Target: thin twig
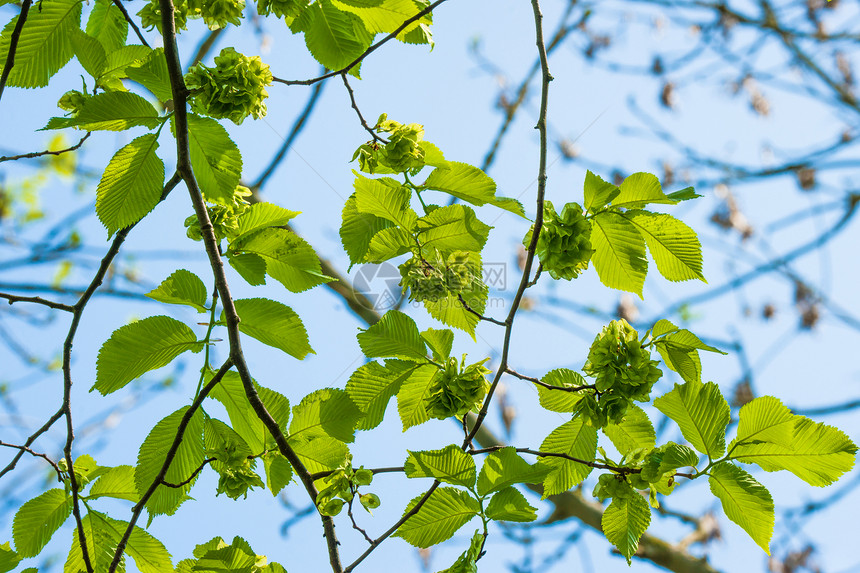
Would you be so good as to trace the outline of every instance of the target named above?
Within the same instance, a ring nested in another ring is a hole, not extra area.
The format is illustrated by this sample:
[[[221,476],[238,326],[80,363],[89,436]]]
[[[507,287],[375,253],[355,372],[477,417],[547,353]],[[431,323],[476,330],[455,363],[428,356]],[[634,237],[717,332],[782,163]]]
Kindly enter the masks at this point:
[[[389,142],[385,138],[381,137],[373,128],[368,125],[359,108],[356,101],[354,92],[348,80],[346,73],[342,73],[341,77],[349,95],[351,106],[355,111],[362,127],[370,134],[373,141],[379,142],[384,144]]]
[[[135,22],[131,17],[123,5],[122,6],[121,0],[113,0],[113,4],[120,10],[128,24],[131,26],[138,38],[144,46],[151,47],[143,35],[141,31]]]
[[[372,472],[374,475],[384,473],[398,473],[403,472],[406,470],[402,465],[397,467],[369,468],[363,468]],[[335,470],[329,470],[313,473],[310,477],[315,481],[329,476],[334,473]]]
[[[62,310],[68,312],[74,312],[74,307],[70,305],[55,302],[38,297],[25,297],[4,293],[0,293],[0,298],[7,299],[11,305],[17,302],[26,302],[38,304],[57,310]]]
[[[162,479],[160,483],[165,486],[171,488],[180,488],[194,480],[197,475],[209,464],[217,459],[213,457],[204,460],[192,473],[188,478],[179,483],[175,483],[168,482]]]
[[[469,312],[476,316],[481,320],[485,321],[501,326],[506,326],[506,322],[500,321],[491,317],[484,316],[470,307],[466,302],[462,295],[458,293],[458,298],[464,309]]]
[[[3,70],[2,75],[0,75],[0,99],[2,99],[3,92],[14,65],[15,57],[22,30],[27,19],[32,0],[23,0],[20,13],[18,19],[10,37],[9,46],[7,56]]]
[[[60,150],[53,151],[51,150],[47,150],[40,152],[34,152],[12,156],[0,156],[0,162],[20,160],[21,159],[29,159],[36,158],[48,155],[52,155],[57,156],[69,152],[75,151],[80,148],[85,141],[90,137],[91,132],[87,132],[80,140],[78,143],[70,147]]]
[[[0,440],[0,446],[16,449],[30,454],[35,457],[41,458],[51,465],[57,474],[59,482],[62,482],[63,478],[63,473],[58,464],[52,460],[45,454],[37,452],[26,446],[7,443]]]
[[[274,77],[273,81],[289,85],[312,85],[319,82],[338,75],[349,72],[351,70],[382,45],[395,38],[410,25],[430,13],[437,7],[447,0],[438,0],[403,22],[399,27],[379,41],[372,45],[354,60],[346,66],[342,68],[308,80],[286,80]]]
[[[350,520],[354,529],[361,533],[367,542],[372,545],[374,540],[367,534],[366,530],[360,527],[357,523],[354,517],[353,508],[353,503],[355,499],[355,494],[349,501],[347,513]]]
[[[546,383],[537,378],[520,374],[508,366],[505,370],[506,373],[523,380],[528,381],[545,388],[551,390],[575,393],[587,390],[596,390],[596,386],[593,384],[578,386],[557,386]]]

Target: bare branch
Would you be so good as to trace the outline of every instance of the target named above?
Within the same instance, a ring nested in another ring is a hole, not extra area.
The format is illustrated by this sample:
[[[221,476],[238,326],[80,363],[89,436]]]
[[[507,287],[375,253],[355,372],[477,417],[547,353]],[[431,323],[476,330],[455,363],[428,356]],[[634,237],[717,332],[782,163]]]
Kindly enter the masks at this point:
[[[29,159],[36,158],[48,155],[58,156],[62,154],[75,151],[80,148],[83,144],[90,136],[92,132],[86,132],[86,134],[80,139],[78,143],[70,147],[61,150],[51,151],[53,150],[48,150],[40,152],[34,152],[12,156],[0,156],[0,163],[7,161],[13,161],[23,159]]]

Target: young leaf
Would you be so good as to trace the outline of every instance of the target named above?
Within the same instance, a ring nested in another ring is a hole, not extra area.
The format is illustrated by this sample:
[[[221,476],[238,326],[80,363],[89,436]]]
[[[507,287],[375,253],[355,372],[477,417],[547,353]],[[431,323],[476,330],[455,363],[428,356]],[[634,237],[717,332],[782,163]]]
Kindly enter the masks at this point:
[[[165,366],[179,355],[188,350],[199,353],[203,345],[188,326],[172,318],[165,316],[154,316],[119,327],[102,346],[98,354],[96,381],[93,388],[106,395],[117,390],[147,372]]]
[[[131,80],[141,84],[161,101],[166,102],[173,99],[167,64],[163,48],[155,48],[144,59],[134,62],[125,69],[125,75]],[[188,118],[195,117],[189,114]]]
[[[786,470],[792,473],[810,485],[821,487],[829,485],[853,468],[858,447],[840,429],[821,423],[817,423],[803,416],[796,416],[793,437],[789,445],[782,445],[775,443],[753,443],[736,445],[732,453],[731,457],[745,463],[754,463],[766,471]]]
[[[190,478],[204,459],[203,427],[205,418],[201,409],[197,409],[191,417],[184,429],[183,436],[175,455],[163,479],[170,484],[180,484],[191,478],[185,485],[174,488],[159,484],[145,506],[151,517],[163,514],[172,515],[187,498],[188,493],[198,477]],[[152,486],[163,465],[180,427],[180,423],[189,407],[185,406],[167,416],[157,423],[147,436],[139,450],[135,472],[135,483],[138,491],[142,496]]]
[[[480,531],[476,530],[471,539],[469,548],[459,556],[452,566],[438,573],[477,573],[477,567],[476,562],[481,554],[481,551],[484,543],[485,537]]]
[[[17,566],[21,559],[11,547],[10,542],[6,542],[0,545],[0,573],[7,573],[13,570]]]
[[[547,475],[549,469],[543,464],[529,464],[518,455],[513,447],[509,446],[489,454],[483,464],[477,482],[477,491],[479,496],[498,491],[517,483],[541,483]]]
[[[522,205],[518,200],[509,198],[496,196],[496,184],[488,175],[476,167],[468,164],[456,162],[446,162],[445,167],[434,169],[430,174],[424,184],[425,188],[444,192],[474,205],[479,206],[490,204],[525,218],[525,214]]]
[[[449,292],[445,298],[441,298],[437,301],[427,300],[424,303],[425,308],[432,317],[447,325],[465,331],[475,340],[475,330],[480,320],[479,315],[483,315],[486,309],[489,290],[482,280],[481,272],[476,269],[482,269],[480,253],[470,251],[468,255],[467,264],[476,270],[472,278],[458,296]]]
[[[264,470],[265,468],[267,486],[273,496],[277,496],[280,491],[292,481],[292,467],[286,458],[278,452],[269,452],[263,456]]]
[[[434,360],[440,363],[446,361],[449,357],[452,349],[454,334],[450,329],[436,329],[430,328],[420,333],[420,336],[430,349],[433,354]]]
[[[255,254],[265,261],[266,273],[292,292],[302,292],[318,285],[335,279],[322,274],[320,261],[315,251],[308,243],[291,231],[281,228],[269,227],[235,240],[230,247],[230,257],[239,254]]]
[[[118,91],[111,91],[98,94],[87,99],[78,114],[73,117],[57,117],[51,118],[43,130],[49,130],[73,127],[87,131],[105,130],[110,131],[122,131],[134,127],[143,126],[152,129],[158,126],[161,121],[158,115],[158,111],[145,99],[134,93]],[[152,134],[148,137],[156,137]]]
[[[372,179],[356,174],[355,186],[355,205],[358,212],[373,215],[387,220],[408,231],[414,227],[417,216],[408,204],[412,193],[410,189],[402,186],[391,178]]]
[[[621,455],[625,456],[638,448],[653,449],[656,443],[656,435],[652,424],[646,413],[639,406],[631,405],[620,424],[608,424],[602,431],[607,435]]]
[[[100,497],[109,497],[119,499],[123,499],[137,503],[140,499],[140,495],[136,488],[134,476],[134,467],[126,465],[121,465],[109,469],[94,483],[86,499],[94,499]]]
[[[87,34],[80,30],[74,29],[71,39],[75,54],[82,66],[92,77],[97,78],[101,73],[107,63],[106,53],[102,44],[95,38]]]
[[[263,258],[255,254],[250,253],[240,254],[228,254],[228,262],[246,282],[253,286],[259,286],[265,284],[266,280],[266,263]]]
[[[353,13],[361,19],[370,34],[388,34],[393,32],[405,22],[417,14],[420,9],[412,0],[341,0],[332,2],[342,10]],[[404,29],[397,37],[401,39],[418,26],[420,22],[427,20],[427,18],[423,18]]]
[[[108,571],[118,541],[112,528],[106,528],[103,519],[98,519],[97,512],[90,510],[82,519],[82,529],[86,541],[88,554],[94,571]],[[64,573],[85,573],[87,569],[79,541],[78,531],[76,527],[72,537],[72,545],[63,569]],[[121,573],[125,572],[125,560],[123,555],[117,571]]]
[[[395,257],[408,253],[415,245],[414,239],[411,234],[398,227],[392,227],[383,229],[375,234],[371,239],[364,257],[364,261],[370,263],[381,263]]]
[[[629,210],[634,209],[640,209],[648,204],[675,204],[676,202],[665,195],[658,178],[653,173],[639,172],[626,177],[618,188],[620,192],[612,201],[612,207],[622,207]]]
[[[376,427],[381,423],[389,401],[400,389],[404,381],[410,377],[416,369],[423,367],[411,362],[388,361],[385,367],[377,362],[370,362],[359,367],[350,377],[345,388],[350,397],[364,415],[358,425],[357,430],[368,430]]]
[[[538,386],[539,403],[544,409],[555,412],[573,412],[583,393],[548,389],[542,386]],[[555,387],[571,388],[584,386],[588,384],[584,378],[577,372],[563,367],[549,372],[540,381]]]
[[[240,331],[270,346],[277,348],[294,357],[301,360],[310,353],[314,353],[309,343],[306,330],[299,316],[289,307],[279,302],[262,298],[240,299],[234,301],[237,312],[241,320],[238,327]],[[223,312],[221,320],[226,320]]]
[[[97,188],[96,212],[100,221],[106,226],[110,237],[115,232],[136,223],[152,210],[160,202],[164,181],[164,164],[156,154],[158,147],[156,134],[146,134],[135,139],[116,153],[109,163]]]
[[[22,505],[16,513],[13,522],[13,538],[18,556],[25,558],[37,556],[60,526],[64,523],[71,513],[72,509],[72,498],[63,489],[50,489]]]
[[[343,442],[328,436],[319,436],[308,440],[291,436],[289,442],[309,472],[313,473],[336,469],[341,466],[350,455],[348,448]]]
[[[583,423],[582,418],[578,417],[563,424],[551,432],[543,442],[540,448],[542,452],[562,453],[582,461],[590,462],[594,460],[597,446],[597,433],[596,429]],[[543,500],[551,495],[563,492],[580,483],[591,473],[592,467],[579,462],[560,457],[545,457],[539,463],[550,470],[544,481]]]
[[[208,395],[222,404],[226,409],[233,429],[241,436],[254,452],[260,452],[265,449],[268,432],[262,422],[257,416],[246,396],[243,384],[238,373],[231,371],[226,374],[218,385]],[[267,409],[279,423],[280,427],[286,427],[289,411],[289,403],[287,399],[273,391],[267,389],[270,394],[276,396],[267,400],[261,397]],[[272,408],[273,404],[279,404],[279,410],[286,409],[278,417]]]
[[[471,208],[457,204],[436,209],[427,215],[418,219],[416,226],[417,231],[416,236],[422,246],[430,249],[434,248],[443,253],[449,253],[453,251],[481,251],[486,243],[491,227],[480,221]]]
[[[357,263],[364,262],[369,247],[372,239],[375,235],[384,229],[392,227],[393,223],[383,218],[372,214],[360,212],[357,207],[355,193],[345,203],[342,214],[342,224],[340,230],[341,241],[350,259],[350,268]]]
[[[639,540],[648,527],[651,517],[649,505],[645,498],[634,492],[624,497],[613,498],[611,503],[604,512],[601,521],[601,525],[607,540],[614,544],[630,565],[632,556],[636,554]]]
[[[657,322],[652,329],[652,336],[654,340],[654,345],[669,368],[679,373],[685,381],[692,381],[701,382],[701,364],[697,350],[705,350],[722,354],[727,354],[716,348],[703,343],[697,336],[688,330],[679,328],[669,321],[662,319]]]
[[[435,366],[429,364],[415,369],[413,373],[403,382],[397,394],[398,412],[402,423],[403,431],[426,422],[430,419],[426,407],[426,402],[430,395],[430,390],[433,386],[434,378],[439,371]]]
[[[683,281],[697,279],[707,283],[702,272],[702,259],[701,246],[697,234],[689,227],[679,220],[667,214],[653,213],[646,211],[636,211],[628,213],[624,216],[633,223],[644,238],[659,271],[668,281]]]
[[[685,439],[691,443],[698,451],[706,454],[712,459],[720,458],[725,451],[725,429],[730,419],[730,406],[720,392],[719,387],[711,381],[706,384],[696,381],[689,381],[682,385],[676,384],[673,390],[654,400],[655,407],[678,424]]]
[[[146,294],[150,299],[169,304],[180,304],[190,306],[200,312],[206,312],[207,292],[203,281],[193,273],[183,269],[179,269],[166,278],[157,288]]]
[[[251,204],[248,208],[238,219],[237,239],[267,227],[276,227],[288,225],[293,218],[301,213],[289,210],[273,204],[265,202]]]
[[[246,458],[253,455],[252,450],[236,431],[221,420],[207,416],[204,421],[204,441],[205,455],[210,458],[216,458],[211,464],[213,469],[220,473],[226,468],[229,461],[241,458]],[[250,461],[252,468],[256,463],[256,459]]]
[[[770,556],[769,543],[773,533],[774,523],[774,506],[772,498],[768,490],[742,469],[730,463],[723,462],[715,465],[709,470],[709,483],[711,491],[720,501],[727,517],[741,527]]]
[[[595,269],[602,283],[608,287],[637,294],[642,298],[642,290],[647,272],[647,263],[644,239],[635,226],[617,212],[610,211],[597,214],[592,219],[592,246],[595,251],[592,257]]]
[[[104,48],[105,52],[111,52],[120,48],[125,45],[128,32],[128,24],[119,8],[110,0],[95,0],[86,25],[86,33],[99,41]]]
[[[227,205],[232,205],[235,190],[241,176],[243,163],[241,154],[237,146],[230,138],[225,128],[214,119],[201,117],[189,113],[188,124],[189,147],[191,163],[199,185],[207,201]]]
[[[386,313],[380,321],[361,332],[357,336],[358,342],[363,352],[368,358],[381,357],[391,357],[422,361],[426,360],[427,351],[414,320],[407,315],[397,310],[391,310]]]
[[[452,537],[457,530],[481,512],[481,508],[477,501],[462,490],[449,487],[439,487],[431,493],[429,497],[416,514],[412,516],[400,526],[394,536],[402,538],[410,544],[417,547],[424,548],[440,543]],[[412,499],[405,509],[404,515],[410,511],[424,495]]]
[[[126,552],[132,557],[140,573],[162,573],[173,569],[170,555],[162,543],[140,527],[134,526],[126,546]],[[90,511],[88,515],[91,516],[93,527],[101,531],[114,542],[110,545],[115,547],[125,532],[128,526],[127,522],[116,520],[96,511]]]
[[[692,449],[687,446],[675,444],[674,442],[668,442],[663,452],[663,457],[659,466],[659,471],[661,474],[669,471],[687,467],[696,467],[699,460],[699,455]]]
[[[352,401],[347,393],[342,390],[325,388],[316,391],[303,398],[300,403],[293,408],[293,416],[289,429],[291,437],[301,436],[304,441],[317,436],[329,436],[343,442],[353,442],[356,423],[361,417],[361,412]]]
[[[583,205],[586,211],[593,213],[601,209],[611,202],[620,193],[620,189],[614,185],[603,180],[600,176],[596,175],[590,171],[587,171],[584,183],[584,201]]]
[[[112,91],[121,92],[126,92],[126,89],[120,80],[128,76],[126,72],[129,67],[138,66],[148,58],[152,52],[151,48],[141,45],[127,45],[107,53],[107,63],[105,69],[97,80],[100,86]]]
[[[755,398],[743,406],[739,412],[739,424],[736,438],[732,441],[729,447],[730,452],[738,444],[754,444],[762,442],[772,443],[785,447],[793,449],[794,431],[796,420],[794,414],[776,398],[771,396],[763,396]]]
[[[14,66],[8,76],[7,86],[31,88],[48,86],[49,79],[61,69],[75,55],[71,40],[74,32],[80,28],[82,5],[81,0],[54,0],[41,4],[29,13],[20,35],[15,55]],[[5,27],[0,38],[0,63],[6,64],[12,32],[19,21],[16,15]]]
[[[475,462],[471,456],[453,444],[439,450],[418,451],[416,452],[410,451],[404,465],[406,477],[413,478],[431,477],[443,482],[470,488],[475,485],[476,473]]]
[[[523,494],[513,487],[507,487],[497,492],[491,499],[486,510],[486,516],[490,519],[498,521],[523,522],[529,522],[533,521],[537,518],[536,509],[529,504]]]
[[[318,62],[329,69],[336,70],[344,68],[364,52],[372,43],[372,35],[367,32],[361,19],[353,14],[339,10],[331,0],[320,0],[305,9],[301,17],[307,48]],[[358,78],[358,66],[354,66],[350,73]]]

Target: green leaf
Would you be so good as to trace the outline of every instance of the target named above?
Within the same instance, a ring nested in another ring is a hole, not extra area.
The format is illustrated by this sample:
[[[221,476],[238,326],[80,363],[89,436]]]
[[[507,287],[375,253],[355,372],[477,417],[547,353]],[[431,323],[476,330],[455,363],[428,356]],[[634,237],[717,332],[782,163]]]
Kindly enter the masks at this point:
[[[468,164],[456,162],[447,162],[445,167],[434,169],[430,174],[424,184],[425,188],[444,192],[474,205],[479,206],[490,204],[525,218],[525,214],[521,203],[515,199],[496,196],[496,184],[488,175],[476,167]]]
[[[355,206],[359,212],[376,216],[387,220],[406,230],[410,230],[414,227],[417,216],[409,205],[412,192],[409,188],[402,186],[391,178],[371,179],[356,173],[356,178],[354,183],[355,191]]]
[[[148,58],[152,52],[151,48],[141,45],[127,45],[107,53],[107,64],[105,69],[98,80],[99,85],[110,90],[123,92],[127,91],[121,80],[127,76],[127,68],[134,66],[138,66]]]
[[[167,416],[157,423],[147,436],[139,450],[135,472],[135,483],[138,491],[142,496],[153,484],[163,465],[180,427],[180,423],[189,407],[185,406]],[[187,481],[204,460],[204,417],[201,409],[197,409],[189,419],[175,455],[163,479],[169,483],[178,484]],[[145,506],[151,517],[162,514],[172,515],[187,498],[187,494],[200,474],[176,489],[159,484]]]
[[[240,319],[239,330],[263,343],[278,349],[300,360],[309,354],[314,352],[309,343],[307,332],[299,316],[289,307],[279,302],[262,298],[240,299],[234,301],[235,307]],[[225,321],[225,316],[222,311],[221,322]]]
[[[565,454],[579,460],[591,462],[595,457],[597,445],[597,433],[596,429],[583,423],[582,418],[576,418],[563,424],[551,432],[543,442],[539,451]],[[539,463],[550,470],[544,482],[543,500],[551,495],[563,492],[580,483],[591,473],[592,468],[579,462],[559,457],[545,457]]]
[[[398,410],[404,432],[411,427],[422,424],[430,419],[426,409],[426,402],[431,394],[430,390],[433,385],[434,377],[440,371],[434,366],[429,364],[415,369],[413,373],[403,382],[397,395],[398,405]]]
[[[292,467],[287,459],[278,452],[269,452],[263,456],[264,470],[265,468],[267,487],[275,497],[287,485],[292,481]]]
[[[853,468],[858,447],[840,429],[821,423],[817,423],[803,416],[796,416],[793,437],[789,446],[772,443],[756,443],[737,445],[730,456],[744,463],[755,463],[767,472],[786,470],[792,473],[810,485],[821,487],[829,485]]]
[[[477,269],[482,269],[480,253],[470,251],[464,264],[476,269],[472,278],[458,296],[449,292],[446,297],[436,301],[426,300],[424,304],[425,308],[432,317],[447,325],[467,332],[475,341],[475,330],[480,320],[478,314],[483,315],[486,309],[489,289],[481,279],[482,273]],[[472,311],[467,309],[461,301],[460,297]]]
[[[648,204],[674,204],[678,202],[666,196],[657,177],[651,173],[639,172],[628,176],[619,187],[620,192],[612,201],[612,207],[622,207],[626,209],[640,209]]]
[[[705,350],[722,354],[727,354],[718,349],[705,344],[694,334],[688,330],[680,329],[668,320],[663,319],[657,322],[652,329],[652,337],[654,337],[654,344],[667,366],[680,374],[685,381],[701,381],[701,364],[697,350]]]
[[[301,213],[286,209],[271,203],[263,202],[251,204],[246,211],[239,217],[238,226],[236,233],[237,239],[267,227],[278,227],[288,225],[290,221]]]
[[[513,487],[506,487],[494,495],[491,499],[486,509],[486,516],[490,519],[500,521],[523,522],[529,522],[533,521],[537,518],[536,509],[529,504],[523,494]]]
[[[393,223],[383,218],[367,213],[363,213],[358,210],[354,193],[345,203],[342,214],[342,224],[340,230],[341,241],[350,259],[350,268],[357,263],[364,262],[369,247],[372,239],[375,235],[384,229],[392,227]]]
[[[634,211],[623,215],[632,222],[644,238],[659,271],[664,278],[671,281],[682,281],[697,279],[707,283],[702,272],[702,257],[701,246],[697,234],[689,227],[679,220],[667,214],[653,213],[645,211]]]
[[[335,0],[333,4],[342,10],[353,13],[361,19],[368,32],[372,34],[377,34],[381,33],[388,34],[393,32],[407,20],[416,15],[420,10],[412,0],[358,0],[339,1]],[[398,39],[402,39],[419,25],[423,18],[408,27],[398,35]]]
[[[398,227],[392,227],[383,229],[374,235],[370,241],[369,245],[364,258],[364,262],[375,263],[380,263],[409,252],[416,245],[411,234]]]
[[[422,361],[426,360],[427,351],[418,329],[413,319],[407,315],[397,310],[390,310],[376,323],[357,335],[358,342],[363,352],[368,358],[381,357],[391,357]]]
[[[696,468],[699,458],[698,454],[688,446],[675,444],[674,442],[668,442],[664,451],[662,459],[659,466],[659,472],[662,474],[672,470],[688,467]]]
[[[689,200],[701,197],[703,196],[696,194],[693,187],[687,187],[687,188],[667,194],[667,197],[673,201],[678,202]]]
[[[244,280],[253,286],[259,286],[265,284],[266,280],[266,262],[262,257],[249,253],[228,255],[228,261]]]
[[[584,208],[589,212],[593,213],[601,209],[611,202],[620,193],[620,189],[614,185],[603,180],[600,176],[596,175],[590,171],[587,171],[584,183]]]
[[[134,62],[125,69],[127,78],[142,85],[161,101],[166,102],[173,99],[166,59],[163,48],[156,48],[150,52],[146,58]],[[189,114],[189,118],[194,117]]]
[[[289,442],[309,472],[313,473],[337,469],[346,461],[349,455],[348,447],[342,442],[334,438],[327,436],[316,437],[309,440],[301,438],[295,439],[291,436]]]
[[[574,412],[576,405],[587,391],[579,392],[572,392],[561,390],[551,390],[541,386],[537,386],[540,404],[544,409],[555,412]],[[572,388],[585,386],[589,383],[577,372],[563,367],[549,372],[540,381],[555,387]]]
[[[307,48],[318,62],[329,69],[336,70],[342,69],[361,55],[371,44],[372,36],[365,28],[362,20],[353,14],[338,9],[331,0],[320,0],[305,9],[301,17]],[[358,65],[349,72],[358,78]]]
[[[203,343],[198,341],[192,330],[184,324],[168,316],[154,316],[119,327],[102,346],[98,354],[96,381],[93,387],[104,395],[114,392],[145,373],[167,365],[179,355],[188,350],[199,352],[203,347]]]
[[[221,420],[207,416],[204,421],[204,447],[207,458],[215,457],[217,459],[210,463],[213,469],[220,473],[226,469],[229,462],[238,458],[246,458],[255,454],[248,445],[235,430]],[[257,460],[251,460],[251,467],[255,466]]]
[[[592,246],[595,250],[592,260],[601,282],[608,287],[637,294],[642,298],[642,290],[647,272],[645,242],[637,228],[618,212],[606,211],[596,215],[591,219],[592,227]]]
[[[546,477],[549,469],[543,464],[530,464],[521,458],[516,452],[513,446],[503,448],[488,455],[483,464],[477,482],[477,493],[482,496],[500,490],[517,483],[541,483]]]
[[[127,38],[128,30],[128,24],[119,8],[110,0],[95,0],[86,25],[86,33],[99,41],[104,48],[105,52],[112,52],[124,46]]]
[[[348,381],[345,388],[350,397],[364,415],[358,425],[357,430],[368,430],[376,427],[381,423],[389,401],[400,389],[404,381],[410,377],[419,366],[411,362],[389,361],[385,367],[375,361],[365,364],[353,372]]]
[[[711,491],[720,501],[727,517],[741,527],[770,556],[769,543],[773,533],[774,523],[774,506],[772,498],[768,490],[742,469],[730,463],[723,462],[715,465],[709,470],[709,483]]]
[[[218,385],[211,391],[209,396],[224,405],[230,419],[231,425],[255,453],[263,451],[266,447],[268,432],[263,423],[257,416],[247,398],[241,378],[237,372],[231,371],[226,374]],[[279,424],[280,428],[285,429],[289,414],[289,403],[287,399],[275,391],[255,386],[266,408]]]
[[[134,526],[127,542],[126,552],[134,561],[140,573],[160,573],[173,570],[171,556],[162,543],[140,527]],[[111,546],[115,547],[125,532],[128,526],[127,522],[113,519],[99,512],[92,511],[87,515],[91,516],[93,527],[102,531],[104,535],[112,541]]]
[[[257,255],[265,261],[267,274],[282,284],[292,292],[302,292],[318,285],[335,279],[322,274],[320,262],[316,253],[309,244],[290,230],[279,228],[269,227],[236,240],[231,245],[231,255],[248,253]]]
[[[698,451],[708,455],[712,459],[720,458],[725,451],[725,431],[730,419],[730,406],[720,392],[719,387],[711,381],[706,384],[696,381],[689,381],[682,385],[675,384],[674,389],[668,393],[654,400],[655,407],[678,424],[685,439],[691,443]]]
[[[73,127],[87,131],[121,131],[140,126],[144,126],[150,129],[157,127],[161,122],[158,112],[147,100],[134,93],[118,91],[111,91],[98,94],[87,99],[78,114],[73,117],[57,117],[51,118],[43,130],[49,130]],[[156,134],[148,134],[142,138],[154,138],[150,145],[157,145],[154,140]]]
[[[33,88],[48,86],[49,79],[68,63],[73,56],[72,36],[80,27],[82,4],[80,0],[53,0],[49,2],[40,3],[30,11],[22,29],[15,54],[14,66],[9,74],[7,85],[12,87]],[[16,15],[5,27],[0,38],[0,63],[5,65],[8,54],[11,36],[19,18]]]
[[[607,435],[621,455],[625,456],[638,448],[653,449],[656,443],[656,435],[652,424],[646,413],[639,406],[631,405],[620,424],[608,424],[602,431]]]
[[[95,38],[78,29],[74,29],[71,39],[75,54],[84,69],[93,77],[97,78],[105,67],[107,63],[105,49],[101,43]]]
[[[417,231],[416,236],[423,247],[430,249],[434,248],[445,254],[455,251],[481,251],[486,243],[491,227],[480,221],[471,208],[458,204],[435,209],[429,214],[418,219],[416,227]]]
[[[105,516],[91,509],[82,519],[82,527],[87,546],[89,558],[94,570],[99,572],[108,571],[118,540],[112,527],[105,526]],[[64,573],[86,573],[87,569],[83,557],[76,527],[72,537],[72,544],[64,568]],[[125,573],[125,560],[123,555],[116,572]]]
[[[164,164],[156,154],[158,147],[156,134],[147,134],[137,138],[119,150],[113,157],[105,170],[97,189],[96,212],[100,221],[105,225],[110,235],[119,230],[136,223],[152,210],[160,202],[164,181]]]
[[[207,292],[203,281],[193,273],[184,269],[180,269],[175,271],[160,284],[157,288],[146,294],[148,298],[169,304],[180,304],[190,306],[200,312],[206,312]]]
[[[410,451],[404,466],[405,473],[408,478],[422,478],[431,477],[443,482],[470,488],[475,485],[476,473],[474,458],[453,444],[439,450],[417,451]]]
[[[17,566],[21,559],[11,547],[10,542],[6,542],[0,545],[0,573],[7,573],[13,570]]]
[[[72,512],[72,501],[71,496],[61,489],[50,489],[22,505],[16,513],[13,522],[13,538],[17,553],[21,558],[34,557],[39,554],[57,530],[66,520]]]
[[[481,550],[484,544],[485,536],[479,530],[475,530],[470,542],[469,548],[459,556],[452,566],[438,573],[477,573],[477,567],[476,563],[481,554]]]
[[[441,167],[448,167],[448,161],[446,161],[442,152],[436,145],[426,140],[421,140],[418,145],[425,153],[424,162],[426,166]]]
[[[402,538],[410,544],[417,547],[424,548],[440,543],[452,537],[457,530],[481,512],[481,508],[477,501],[461,490],[448,487],[439,487],[431,493],[429,498],[421,507],[417,513],[400,526],[394,536]],[[412,499],[406,508],[404,515],[410,511],[424,495]]]
[[[195,116],[190,114],[188,118],[189,146],[191,163],[199,185],[207,201],[229,206],[233,203],[234,193],[241,176],[243,163],[241,154],[237,146],[230,138],[225,128],[214,119]]]
[[[775,397],[769,396],[756,397],[739,410],[739,424],[736,438],[732,441],[729,447],[730,452],[738,444],[753,444],[761,442],[766,442],[793,449],[794,435],[794,430],[796,422],[795,415]]]
[[[94,483],[87,498],[92,499],[100,497],[109,497],[119,499],[123,499],[137,503],[140,499],[140,495],[135,485],[134,470],[133,466],[121,465],[109,469]]]
[[[305,440],[318,436],[329,436],[343,442],[353,442],[355,427],[362,414],[345,391],[336,389],[325,388],[311,393],[302,399],[300,403],[293,408],[293,417],[289,429],[291,437],[301,436]]]
[[[601,522],[602,528],[607,539],[614,544],[630,565],[632,556],[636,554],[639,540],[648,527],[651,518],[650,507],[645,499],[635,492],[623,498],[614,498],[603,514]]]
[[[452,349],[454,334],[450,329],[436,329],[430,328],[420,333],[420,336],[430,349],[433,355],[434,360],[441,363],[446,361],[450,356]]]

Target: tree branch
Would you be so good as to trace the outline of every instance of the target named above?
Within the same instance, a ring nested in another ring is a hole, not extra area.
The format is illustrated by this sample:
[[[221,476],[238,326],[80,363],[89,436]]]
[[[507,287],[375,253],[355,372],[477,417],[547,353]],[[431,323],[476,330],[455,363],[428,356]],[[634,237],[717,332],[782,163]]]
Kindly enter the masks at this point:
[[[121,0],[113,0],[113,4],[118,8],[123,15],[128,24],[130,25],[140,41],[143,45],[147,47],[151,47],[143,35],[136,23],[131,17],[125,8],[122,4]]]
[[[80,148],[83,144],[90,136],[92,132],[86,132],[86,134],[80,139],[78,143],[70,147],[60,150],[53,151],[49,150],[38,152],[34,152],[12,156],[0,156],[0,163],[7,161],[13,161],[23,159],[30,159],[50,155],[58,156],[65,153],[75,151]]]
[[[23,0],[20,13],[18,19],[10,37],[8,53],[2,73],[0,76],[0,99],[1,99],[7,82],[14,65],[15,57],[22,30],[27,19],[29,10],[31,6],[32,0]]]

